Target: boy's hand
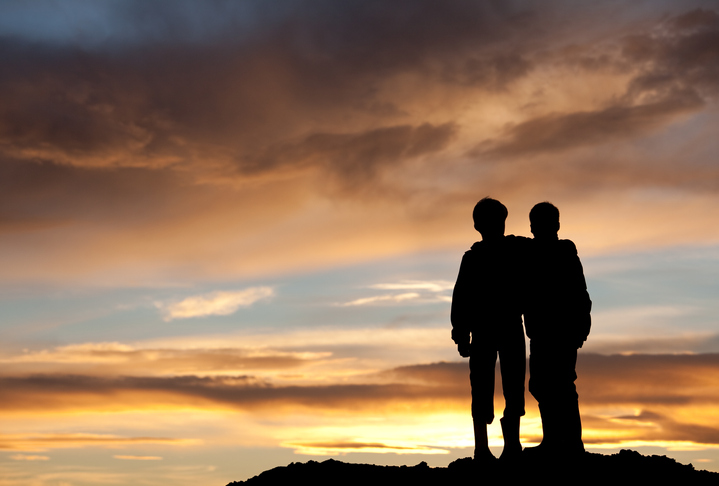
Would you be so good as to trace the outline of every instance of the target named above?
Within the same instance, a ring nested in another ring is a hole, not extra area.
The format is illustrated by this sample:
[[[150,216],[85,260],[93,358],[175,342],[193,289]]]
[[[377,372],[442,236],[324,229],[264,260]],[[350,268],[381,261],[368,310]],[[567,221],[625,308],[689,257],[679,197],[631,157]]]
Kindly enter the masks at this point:
[[[462,357],[466,358],[470,356],[470,344],[468,343],[461,343],[463,344],[458,344],[458,351],[461,357]]]

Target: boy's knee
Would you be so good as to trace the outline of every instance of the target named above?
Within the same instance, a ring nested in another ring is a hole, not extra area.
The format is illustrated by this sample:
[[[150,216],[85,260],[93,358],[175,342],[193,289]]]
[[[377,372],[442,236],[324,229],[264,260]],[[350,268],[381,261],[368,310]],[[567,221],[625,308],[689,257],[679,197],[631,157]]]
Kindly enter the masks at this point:
[[[491,411],[486,406],[482,407],[473,403],[471,409],[472,417],[474,421],[480,421],[487,424],[492,424],[494,417],[493,406]]]

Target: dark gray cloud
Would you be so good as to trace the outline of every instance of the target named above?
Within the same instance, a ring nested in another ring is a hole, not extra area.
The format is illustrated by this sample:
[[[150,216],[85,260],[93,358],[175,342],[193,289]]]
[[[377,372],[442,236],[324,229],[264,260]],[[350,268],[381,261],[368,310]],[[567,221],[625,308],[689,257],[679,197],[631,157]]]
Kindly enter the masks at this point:
[[[557,187],[569,194],[618,186],[622,189],[660,185],[712,191],[719,185],[715,167],[702,153],[688,170],[670,162],[602,153],[613,142],[627,148],[713,106],[715,10],[695,10],[666,3],[669,15],[619,1],[588,7],[589,3],[553,1],[539,5],[530,2],[324,1],[180,3],[175,9],[162,2],[119,2],[91,8],[103,28],[73,29],[85,19],[71,1],[66,21],[23,17],[28,27],[0,31],[2,105],[0,109],[0,173],[5,191],[0,197],[0,232],[18,237],[9,242],[7,275],[58,275],[82,267],[101,273],[117,261],[118,267],[175,267],[190,254],[216,255],[219,262],[237,250],[227,234],[261,238],[263,234],[282,234],[296,241],[306,239],[296,225],[282,225],[296,216],[323,218],[312,231],[325,236],[326,247],[371,247],[339,235],[332,223],[353,218],[356,236],[372,231],[378,248],[404,237],[377,228],[378,219],[396,217],[382,228],[400,228],[409,221],[425,248],[446,245],[451,225],[482,192],[516,200]],[[600,102],[564,103],[561,111],[543,91],[547,85],[561,84],[565,66],[576,67],[577,77],[590,72],[614,76],[622,95],[599,94]],[[304,211],[319,199],[350,200],[360,206],[332,205],[331,215]],[[287,258],[307,266],[314,241]],[[237,264],[242,266],[276,258],[256,251]],[[713,138],[705,135],[697,144],[710,152]],[[592,153],[576,159],[565,154],[583,149]],[[604,13],[618,22],[596,23]],[[462,155],[479,143],[470,160]],[[514,120],[502,132],[499,120]],[[60,7],[41,3],[49,12]]]
[[[323,190],[336,186],[331,196],[361,193],[361,188],[379,185],[386,167],[399,169],[424,157],[435,156],[451,146],[460,128],[450,117],[430,119],[412,107],[426,98],[425,89],[439,83],[453,87],[492,88],[524,76],[532,67],[513,47],[538,28],[538,12],[494,2],[342,2],[322,2],[239,3],[231,2],[182,2],[175,9],[161,3],[126,2],[90,7],[103,29],[78,29],[88,11],[71,2],[59,16],[56,4],[37,4],[40,12],[48,8],[48,19],[25,15],[0,40],[0,56],[3,60],[0,85],[5,101],[0,108],[0,171],[5,190],[0,198],[0,224],[5,232],[51,229],[81,220],[99,227],[123,224],[134,218],[168,222],[208,211],[228,197],[221,189],[214,197],[197,184],[239,181],[309,169],[321,177]],[[395,78],[407,75],[420,80],[409,84]],[[261,204],[249,200],[248,209]]]
[[[266,170],[272,166],[317,167],[323,168],[345,181],[360,185],[375,178],[378,171],[387,166],[396,166],[408,160],[437,152],[447,147],[455,135],[456,127],[450,123],[439,125],[423,124],[419,126],[395,126],[371,130],[361,133],[339,134],[325,133],[315,133],[296,143],[286,145],[270,151],[255,163],[245,164],[240,170],[250,172]]]
[[[589,47],[570,46],[558,52],[563,62],[572,63],[586,70],[625,71],[633,74],[624,95],[611,100],[605,106],[595,110],[544,114],[506,128],[501,138],[487,141],[479,145],[471,155],[509,157],[563,151],[577,147],[594,146],[617,140],[628,140],[646,136],[670,124],[681,116],[700,111],[709,102],[714,100],[719,83],[719,14],[714,10],[698,9],[660,21],[648,32],[625,36],[619,40],[619,52],[608,48],[593,53]]]
[[[696,9],[668,19],[653,32],[628,36],[623,41],[622,52],[627,61],[641,67],[641,74],[635,78],[630,86],[630,93],[650,92],[655,95],[678,88],[693,89],[710,96],[715,96],[719,87],[719,13],[713,10],[703,9]]]
[[[538,51],[558,42],[551,30],[563,22],[557,5],[535,10],[521,3],[454,1],[446,2],[282,2],[273,8],[256,1],[240,7],[233,3],[211,2],[202,8],[185,1],[169,11],[163,5],[132,2],[112,5],[119,31],[156,32],[152,35],[138,35],[139,42],[101,44],[92,50],[70,43],[45,43],[19,35],[0,39],[0,49],[6,68],[0,76],[0,87],[8,96],[0,112],[0,150],[16,159],[100,167],[112,166],[179,167],[191,164],[200,170],[217,170],[217,161],[231,165],[225,175],[272,170],[289,163],[287,156],[299,152],[297,164],[306,166],[311,147],[318,145],[323,161],[348,178],[371,173],[379,165],[413,154],[390,149],[380,163],[373,150],[347,142],[347,151],[336,149],[348,136],[358,142],[404,127],[449,126],[454,120],[430,123],[417,117],[412,108],[438,86],[461,93],[469,86],[492,90],[504,89],[533,71]],[[508,129],[504,138],[479,151],[507,155],[565,149],[620,137],[635,137],[670,122],[676,115],[701,108],[703,87],[714,85],[716,65],[716,12],[697,10],[665,20],[663,33],[640,34],[623,38],[622,61],[641,68],[629,89],[632,99],[597,111],[544,115]],[[422,83],[394,86],[400,96],[386,94],[387,83],[398,75],[421,76]],[[663,83],[665,93],[644,104],[635,102]],[[579,9],[568,9],[578,18],[590,15]]]
[[[456,60],[464,65],[466,53],[487,50],[487,46],[504,43],[532,24],[518,20],[516,12],[488,4],[458,1],[439,5],[432,2],[350,2],[340,5],[333,2],[316,2],[291,9],[292,16],[269,20],[251,39],[241,36],[208,43],[179,42],[171,43],[151,40],[140,46],[132,45],[99,50],[84,50],[72,45],[49,45],[5,38],[0,45],[6,68],[0,78],[0,85],[9,100],[0,111],[0,139],[4,150],[27,157],[84,165],[161,165],[186,162],[196,145],[213,144],[241,163],[248,155],[263,147],[286,143],[299,133],[322,132],[310,126],[335,127],[342,117],[372,105],[378,84],[394,74],[409,71],[434,76]],[[489,60],[491,77],[506,80],[527,71],[526,63],[510,55]],[[148,7],[132,2],[140,26],[147,15],[159,21],[158,5]],[[187,32],[176,12],[163,20],[166,30]],[[483,76],[476,60],[468,61],[474,83]]]
[[[609,141],[627,139],[648,134],[674,120],[677,116],[696,111],[704,105],[704,101],[692,90],[674,91],[656,102],[637,105],[616,105],[596,111],[588,111],[563,114],[551,114],[532,119],[508,128],[504,139],[495,144],[487,143],[476,150],[473,155],[494,156],[512,156],[560,151],[578,147],[598,145]]]

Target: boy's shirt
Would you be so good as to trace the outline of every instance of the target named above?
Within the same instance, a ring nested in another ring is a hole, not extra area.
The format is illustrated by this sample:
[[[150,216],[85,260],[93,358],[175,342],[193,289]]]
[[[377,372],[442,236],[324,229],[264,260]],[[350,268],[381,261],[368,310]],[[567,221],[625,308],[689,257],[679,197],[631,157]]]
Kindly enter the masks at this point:
[[[526,263],[526,302],[524,310],[524,317],[527,336],[534,340],[555,343],[569,343],[579,348],[589,335],[591,323],[591,304],[582,267],[575,244],[570,240],[550,239],[534,239],[527,246]]]
[[[519,238],[509,235],[497,240],[485,240],[477,242],[463,256],[453,293],[451,314],[452,330],[452,338],[457,345],[470,343],[470,332],[475,340],[479,337],[490,339],[501,337],[502,333],[512,326],[521,325],[521,313],[519,289],[519,277],[517,271],[519,267],[520,245]]]

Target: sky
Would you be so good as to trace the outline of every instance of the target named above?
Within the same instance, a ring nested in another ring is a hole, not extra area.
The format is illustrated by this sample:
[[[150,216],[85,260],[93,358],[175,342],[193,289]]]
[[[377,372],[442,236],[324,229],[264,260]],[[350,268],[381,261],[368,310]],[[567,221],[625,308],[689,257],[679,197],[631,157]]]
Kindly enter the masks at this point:
[[[593,305],[593,329],[579,356],[577,381],[587,450],[609,454],[624,448],[669,456],[702,469],[719,471],[719,219],[719,6],[716,1],[658,0],[432,1],[428,0],[118,1],[25,1],[0,2],[0,285],[0,486],[226,484],[287,463],[333,458],[349,462],[443,466],[473,452],[467,360],[460,358],[450,337],[451,294],[462,254],[480,237],[472,228],[471,209],[485,195],[499,199],[508,207],[507,233],[529,236],[528,212],[536,202],[551,201],[561,210],[561,236],[577,244]],[[542,440],[537,404],[530,395],[520,434],[525,447]],[[489,427],[494,454],[502,451],[498,421]],[[494,407],[503,406],[499,388]]]

